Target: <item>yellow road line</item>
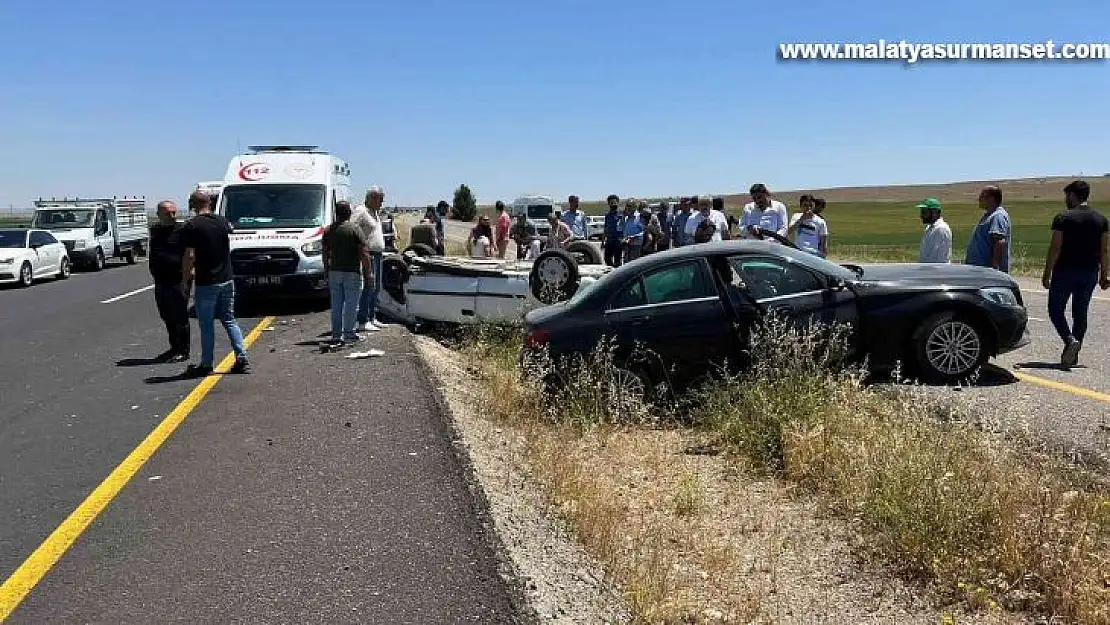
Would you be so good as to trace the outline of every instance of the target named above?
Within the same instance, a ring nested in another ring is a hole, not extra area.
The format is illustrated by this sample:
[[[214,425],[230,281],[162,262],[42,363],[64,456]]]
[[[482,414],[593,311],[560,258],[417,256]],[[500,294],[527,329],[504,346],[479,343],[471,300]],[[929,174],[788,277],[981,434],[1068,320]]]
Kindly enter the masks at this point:
[[[203,379],[174,409],[92,492],[49,536],[0,587],[0,623],[4,622],[98,516],[173,433],[219,381],[223,374],[217,373]],[[266,317],[259,322],[243,340],[249,348],[273,321],[274,317]],[[230,353],[219,364],[216,371],[225,371],[234,364],[234,353]]]
[[[1052,389],[1070,393],[1091,399],[1110,403],[1110,394],[1103,393],[1061,382],[1037,376],[1014,370],[1010,370],[1013,375],[1019,379],[1030,383]]]

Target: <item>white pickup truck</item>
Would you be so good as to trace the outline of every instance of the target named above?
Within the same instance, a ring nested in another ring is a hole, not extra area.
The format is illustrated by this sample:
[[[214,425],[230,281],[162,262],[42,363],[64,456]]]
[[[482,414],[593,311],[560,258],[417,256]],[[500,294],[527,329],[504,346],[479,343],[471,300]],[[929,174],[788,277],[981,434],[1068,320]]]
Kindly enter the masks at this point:
[[[89,267],[98,271],[104,268],[106,261],[111,258],[123,259],[129,264],[134,264],[137,256],[145,256],[148,248],[149,230],[146,203],[144,198],[68,199],[36,200],[32,227],[50,231],[65,247],[74,264]]]

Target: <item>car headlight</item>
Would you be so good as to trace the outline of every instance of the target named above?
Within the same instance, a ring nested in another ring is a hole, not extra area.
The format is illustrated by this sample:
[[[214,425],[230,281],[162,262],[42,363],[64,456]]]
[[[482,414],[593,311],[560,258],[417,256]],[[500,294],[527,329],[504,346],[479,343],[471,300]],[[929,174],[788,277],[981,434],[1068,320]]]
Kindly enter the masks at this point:
[[[77,249],[84,249],[86,246],[86,241],[82,240],[77,240],[74,244],[74,248]]]
[[[311,241],[302,245],[301,249],[304,254],[308,256],[314,256],[322,254],[322,240],[317,240],[315,241]]]
[[[1016,307],[1019,305],[1016,297],[1012,290],[1002,287],[997,287],[993,288],[988,288],[980,289],[981,296],[1001,306]]]

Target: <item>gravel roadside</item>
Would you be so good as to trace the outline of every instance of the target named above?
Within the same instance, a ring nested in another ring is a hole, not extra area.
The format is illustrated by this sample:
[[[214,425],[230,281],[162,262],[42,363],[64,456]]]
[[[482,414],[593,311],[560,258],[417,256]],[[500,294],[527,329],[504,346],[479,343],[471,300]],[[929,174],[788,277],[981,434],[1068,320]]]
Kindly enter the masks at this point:
[[[619,591],[605,578],[605,572],[565,530],[548,515],[542,498],[513,460],[514,448],[521,441],[513,441],[503,430],[479,415],[475,405],[473,389],[467,388],[469,377],[457,362],[443,356],[444,348],[426,337],[415,337],[417,348],[432,372],[453,421],[457,441],[469,460],[477,485],[481,490],[506,556],[536,617],[544,622],[572,624],[589,623],[630,623],[633,618]]]
[[[647,578],[658,585],[656,599],[639,605],[662,611],[654,616],[638,614],[654,622],[851,623],[927,623],[952,622],[999,625],[1032,622],[1022,614],[968,612],[965,606],[949,606],[925,588],[904,581],[885,567],[862,556],[866,550],[850,524],[826,517],[814,501],[773,480],[753,479],[722,456],[690,454],[697,438],[693,433],[633,429],[608,436],[550,441],[546,447],[579,469],[601,497],[629,514],[615,525],[621,567],[648,565]],[[529,601],[543,621],[565,623],[636,623],[622,593],[644,593],[645,587],[618,588],[608,573],[555,518],[558,511],[544,504],[548,494],[522,451],[527,448],[523,431],[485,416],[475,371],[461,355],[426,337],[416,337],[417,348],[434,373],[493,519],[493,524]],[[676,516],[675,502],[684,495],[693,496],[698,513]]]

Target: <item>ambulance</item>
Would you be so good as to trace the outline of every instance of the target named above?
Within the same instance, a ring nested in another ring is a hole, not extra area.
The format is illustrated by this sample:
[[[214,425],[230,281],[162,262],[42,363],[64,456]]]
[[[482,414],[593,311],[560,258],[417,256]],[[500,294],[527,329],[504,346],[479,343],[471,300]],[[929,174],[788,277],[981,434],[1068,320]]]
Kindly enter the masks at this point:
[[[322,258],[322,239],[326,226],[334,220],[335,204],[340,201],[353,201],[349,165],[343,160],[315,146],[250,146],[247,153],[231,158],[219,194],[216,212],[227,218],[234,230],[231,239],[231,263],[237,291],[249,295],[264,295],[327,297],[328,284]]]

